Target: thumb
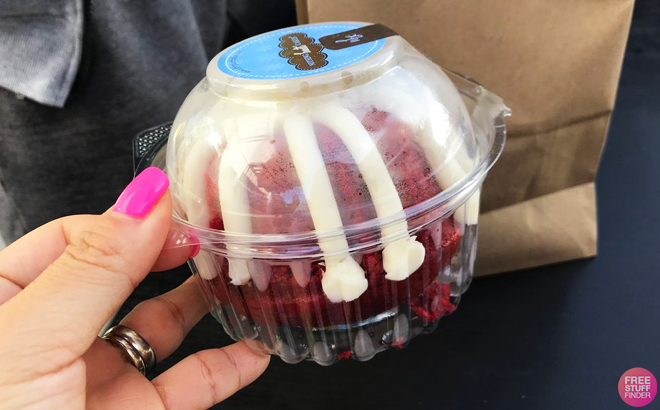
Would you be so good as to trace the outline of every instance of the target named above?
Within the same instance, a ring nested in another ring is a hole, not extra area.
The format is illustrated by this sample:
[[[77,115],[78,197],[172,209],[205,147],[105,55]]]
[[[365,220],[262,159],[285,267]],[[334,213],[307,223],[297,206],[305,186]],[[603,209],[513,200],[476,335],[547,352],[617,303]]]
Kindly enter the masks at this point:
[[[75,216],[62,219],[62,229],[67,245],[63,254],[21,292],[5,304],[0,311],[0,326],[14,334],[0,342],[0,351],[6,352],[16,349],[24,359],[39,360],[39,354],[48,355],[48,361],[41,360],[41,371],[46,371],[42,366],[63,366],[81,356],[92,344],[103,325],[147,274],[155,262],[168,235],[171,217],[171,201],[167,190],[169,183],[166,175],[154,166],[145,170],[132,181],[121,194],[115,206],[100,216]],[[12,346],[3,346],[7,343],[16,344]]]

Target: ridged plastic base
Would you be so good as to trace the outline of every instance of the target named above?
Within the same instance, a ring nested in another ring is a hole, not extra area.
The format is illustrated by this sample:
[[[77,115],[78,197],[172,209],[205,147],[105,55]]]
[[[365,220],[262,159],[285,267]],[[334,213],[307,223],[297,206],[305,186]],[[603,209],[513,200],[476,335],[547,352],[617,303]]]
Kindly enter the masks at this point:
[[[238,341],[242,340],[255,350],[279,356],[287,363],[297,363],[304,360],[312,360],[321,365],[330,365],[344,359],[367,361],[381,351],[402,349],[417,335],[430,333],[436,328],[440,319],[455,310],[462,294],[467,290],[471,280],[476,247],[477,226],[466,226],[461,237],[457,251],[443,270],[428,279],[420,294],[411,293],[412,286],[405,282],[388,282],[387,308],[365,317],[364,302],[356,301],[328,305],[315,311],[306,311],[304,305],[293,310],[284,303],[266,304],[265,293],[259,290],[251,283],[241,286],[235,286],[217,279],[205,279],[196,274],[213,316],[221,323],[229,336]],[[268,292],[277,292],[281,295],[292,293],[285,288],[271,284]],[[405,289],[404,298],[396,297],[395,291]],[[196,263],[190,263],[193,270],[198,274]],[[257,299],[250,304],[246,302],[246,298]],[[314,323],[320,323],[326,326],[319,326]]]
[[[237,333],[235,325],[224,326],[229,336],[236,340],[243,340],[254,349],[266,353],[278,355],[283,361],[294,364],[304,360],[312,360],[321,365],[331,365],[340,360],[352,358],[361,361],[371,360],[377,353],[390,349],[403,349],[414,336],[432,332],[437,326],[439,319],[431,321],[417,315],[405,306],[400,306],[359,322],[323,328],[305,328],[298,326],[287,326],[273,327],[252,323],[245,317],[240,317],[242,336]],[[229,305],[212,311],[213,316],[224,324],[229,322],[229,316],[235,313]],[[454,309],[458,303],[459,297],[452,297],[450,303]]]

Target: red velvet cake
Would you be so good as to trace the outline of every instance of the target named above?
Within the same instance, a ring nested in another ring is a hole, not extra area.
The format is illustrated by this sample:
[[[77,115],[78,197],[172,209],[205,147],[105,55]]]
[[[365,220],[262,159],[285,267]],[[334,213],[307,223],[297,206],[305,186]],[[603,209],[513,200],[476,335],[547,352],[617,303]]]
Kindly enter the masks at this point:
[[[438,282],[438,273],[449,264],[458,247],[460,236],[454,225],[454,220],[450,217],[433,222],[416,234],[416,240],[425,247],[425,257],[421,266],[408,279],[401,281],[386,280],[381,251],[373,251],[354,255],[365,272],[368,282],[368,288],[349,308],[342,303],[331,303],[324,293],[321,284],[324,267],[322,261],[308,263],[309,281],[304,287],[295,279],[290,264],[279,265],[263,262],[262,270],[269,270],[268,288],[263,291],[250,284],[237,287],[231,284],[227,259],[220,256],[215,257],[220,274],[211,280],[210,288],[220,303],[232,305],[235,311],[256,323],[281,324],[279,311],[284,311],[289,325],[323,327],[357,322],[394,308],[411,298],[413,312],[428,322],[435,322],[441,315],[453,312],[454,307],[450,302],[449,285]],[[259,215],[279,215],[254,224],[254,232],[262,234],[294,233],[312,231],[314,226],[302,197],[300,184],[286,146],[281,138],[269,141],[278,154],[269,161],[258,165],[258,171],[248,187],[251,214],[259,221]],[[393,180],[404,207],[409,207],[433,197],[441,191],[435,180],[429,177],[430,169],[410,128],[385,112],[372,109],[362,118],[362,124],[371,134]],[[315,130],[336,198],[344,225],[348,226],[376,218],[376,214],[367,188],[358,169],[340,138],[325,126],[316,125]],[[212,209],[210,227],[220,231],[223,227],[217,192],[217,179],[211,176],[217,169],[217,161],[213,160],[207,174],[209,207]],[[293,198],[288,204],[283,198]]]
[[[231,337],[293,363],[310,358],[324,366],[349,357],[363,361],[386,349],[404,347],[414,336],[433,330],[441,316],[452,313],[471,279],[475,255],[481,183],[503,147],[504,129],[495,127],[506,109],[499,98],[479,85],[459,77],[450,77],[397,35],[378,26],[343,22],[306,25],[264,34],[229,47],[209,63],[206,77],[191,93],[178,112],[169,137],[166,158],[173,199],[175,226],[198,240],[202,248],[191,263],[212,312]]]

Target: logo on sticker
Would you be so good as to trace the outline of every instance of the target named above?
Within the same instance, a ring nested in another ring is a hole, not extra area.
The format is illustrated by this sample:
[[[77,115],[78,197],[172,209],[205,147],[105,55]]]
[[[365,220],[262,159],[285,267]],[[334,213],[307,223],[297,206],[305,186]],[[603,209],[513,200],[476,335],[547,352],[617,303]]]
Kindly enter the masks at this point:
[[[287,59],[288,64],[293,65],[298,70],[314,70],[328,65],[327,54],[322,52],[323,46],[315,42],[314,38],[308,36],[304,33],[290,33],[279,38],[280,41],[279,46],[281,50],[278,55],[283,58]]]

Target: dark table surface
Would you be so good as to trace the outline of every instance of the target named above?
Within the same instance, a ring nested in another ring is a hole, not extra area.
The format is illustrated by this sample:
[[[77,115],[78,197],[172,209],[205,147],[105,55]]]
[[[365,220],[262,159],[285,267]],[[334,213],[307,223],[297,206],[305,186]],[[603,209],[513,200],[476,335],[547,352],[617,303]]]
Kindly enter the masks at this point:
[[[402,352],[386,352],[365,363],[344,361],[327,368],[313,363],[287,364],[275,357],[263,377],[217,407],[225,409],[340,409],[368,408],[391,409],[629,409],[618,396],[617,383],[623,372],[634,367],[644,367],[660,378],[660,241],[657,236],[660,226],[660,0],[638,0],[612,123],[597,182],[600,230],[599,254],[596,258],[475,280],[456,313],[442,320],[434,334],[417,338]],[[219,324],[208,315],[193,329],[178,351],[158,366],[157,371],[162,371],[192,352],[232,343]],[[128,300],[120,315],[142,300],[170,290],[190,275],[186,266],[168,274],[150,275]],[[646,408],[660,408],[659,398]]]

